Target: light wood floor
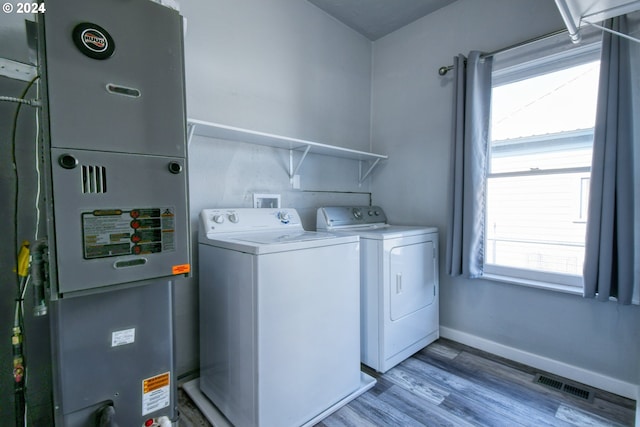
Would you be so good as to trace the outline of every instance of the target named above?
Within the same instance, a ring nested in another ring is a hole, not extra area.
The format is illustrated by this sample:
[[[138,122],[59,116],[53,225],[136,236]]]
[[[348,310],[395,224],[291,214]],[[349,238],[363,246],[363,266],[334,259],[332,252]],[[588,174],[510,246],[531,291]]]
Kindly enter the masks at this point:
[[[602,427],[607,426],[633,426],[635,417],[635,401],[562,379],[565,383],[594,392],[590,401],[534,381],[538,370],[444,339],[440,339],[382,375],[370,372],[378,381],[374,388],[323,420],[316,427],[375,427],[446,426],[458,427],[475,426],[554,426]],[[208,422],[199,416],[197,408],[190,404],[188,396],[179,398],[181,413],[181,426],[210,426]]]

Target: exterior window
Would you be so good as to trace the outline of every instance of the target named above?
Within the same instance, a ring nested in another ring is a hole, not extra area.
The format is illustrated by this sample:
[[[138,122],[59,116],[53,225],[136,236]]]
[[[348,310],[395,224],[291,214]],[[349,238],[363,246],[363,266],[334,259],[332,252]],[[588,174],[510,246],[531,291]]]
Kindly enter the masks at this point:
[[[579,57],[570,51],[553,61],[538,59],[506,69],[494,71],[489,166],[486,183],[487,201],[485,224],[485,273],[506,277],[516,280],[533,280],[557,285],[582,286],[582,275],[591,160],[599,71],[599,50],[594,46],[588,53],[582,51]]]

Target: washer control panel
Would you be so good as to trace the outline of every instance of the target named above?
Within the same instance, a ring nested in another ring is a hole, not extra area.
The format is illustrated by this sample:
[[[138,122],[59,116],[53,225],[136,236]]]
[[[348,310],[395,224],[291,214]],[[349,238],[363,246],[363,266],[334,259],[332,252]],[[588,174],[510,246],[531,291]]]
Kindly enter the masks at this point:
[[[208,235],[214,233],[272,230],[291,229],[303,229],[299,215],[295,209],[287,208],[237,208],[235,209],[204,209],[200,215],[200,233]]]

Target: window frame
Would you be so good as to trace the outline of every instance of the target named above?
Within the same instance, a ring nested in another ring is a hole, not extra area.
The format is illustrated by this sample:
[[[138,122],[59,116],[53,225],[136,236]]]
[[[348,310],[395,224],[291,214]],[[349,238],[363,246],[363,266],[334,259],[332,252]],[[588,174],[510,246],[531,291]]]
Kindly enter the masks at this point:
[[[557,43],[550,49],[548,54],[544,53],[545,48],[539,45],[525,46],[520,47],[517,52],[511,54],[503,61],[503,65],[494,70],[492,74],[492,88],[519,81],[536,77],[544,74],[599,60],[601,47],[599,41],[592,37],[587,44],[579,46],[572,45],[567,42],[564,48],[563,42]],[[486,257],[483,262],[483,278],[515,284],[576,294],[582,294],[583,288],[583,274],[577,275],[505,266],[488,263]],[[491,140],[487,148],[487,169],[484,180],[486,193],[489,180],[495,178],[522,177],[563,173],[588,173],[590,178],[591,166],[548,169],[539,169],[516,171],[491,172]],[[484,216],[483,243],[486,255],[488,217],[486,210]],[[576,216],[577,220],[585,221],[577,211]],[[583,189],[576,189],[581,198]],[[552,138],[539,138],[541,142]]]

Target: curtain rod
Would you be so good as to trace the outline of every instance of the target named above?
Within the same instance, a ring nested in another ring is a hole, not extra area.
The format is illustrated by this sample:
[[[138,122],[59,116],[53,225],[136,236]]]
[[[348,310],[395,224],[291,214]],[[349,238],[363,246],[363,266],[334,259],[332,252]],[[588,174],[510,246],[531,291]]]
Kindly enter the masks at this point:
[[[530,39],[517,43],[495,51],[487,53],[483,53],[481,56],[482,58],[491,57],[497,54],[505,52],[522,46],[531,43],[547,39],[560,34],[567,33],[567,29],[561,29]],[[438,74],[442,76],[446,75],[448,71],[452,70],[454,68],[453,64],[448,66],[443,66],[438,69]]]

